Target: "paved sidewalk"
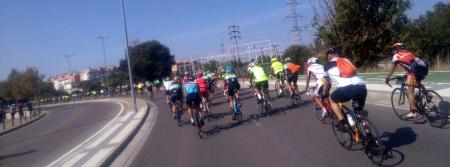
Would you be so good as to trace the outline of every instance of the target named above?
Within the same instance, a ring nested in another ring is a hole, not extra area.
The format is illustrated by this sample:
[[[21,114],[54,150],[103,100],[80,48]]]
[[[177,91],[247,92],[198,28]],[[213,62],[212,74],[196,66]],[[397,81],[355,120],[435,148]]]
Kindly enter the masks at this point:
[[[20,128],[29,124],[35,121],[36,120],[41,118],[46,115],[46,113],[41,111],[41,113],[32,117],[30,116],[30,112],[26,111],[24,111],[25,116],[20,121],[19,115],[17,112],[15,115],[15,119],[13,120],[10,113],[6,113],[6,118],[4,122],[0,122],[0,135],[2,135],[10,132],[16,129]]]

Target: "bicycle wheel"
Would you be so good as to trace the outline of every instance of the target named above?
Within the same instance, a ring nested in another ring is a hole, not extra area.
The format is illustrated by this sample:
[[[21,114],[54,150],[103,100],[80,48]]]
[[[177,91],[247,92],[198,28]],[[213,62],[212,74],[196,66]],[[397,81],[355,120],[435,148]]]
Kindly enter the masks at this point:
[[[179,104],[178,103],[176,110],[176,115],[177,123],[178,127],[182,127],[181,115],[182,113],[181,109]]]
[[[391,103],[393,110],[397,117],[401,120],[407,120],[409,119],[405,116],[409,113],[409,104],[407,98],[406,92],[401,88],[396,88],[392,91],[391,98]]]
[[[425,104],[423,110],[424,115],[426,118],[429,124],[433,127],[440,128],[446,125],[448,117],[447,108],[441,105],[443,101],[442,97],[436,92],[432,90],[428,90],[428,94],[423,96],[421,100],[420,98],[422,104]]]
[[[374,164],[379,165],[383,162],[384,158],[385,151],[385,147],[383,143],[380,138],[379,133],[375,126],[371,121],[366,118],[361,118],[361,121],[357,123],[357,124],[359,128],[358,128],[363,137],[363,147],[365,152],[367,156]]]
[[[348,150],[350,150],[353,145],[353,135],[352,130],[350,126],[346,120],[345,120],[345,124],[343,128],[342,126],[342,129],[339,129],[339,122],[337,118],[336,116],[336,118],[332,120],[331,126],[334,134],[339,144],[343,147]],[[349,112],[350,111],[347,107],[343,106],[344,114]],[[345,117],[343,118],[346,119]]]

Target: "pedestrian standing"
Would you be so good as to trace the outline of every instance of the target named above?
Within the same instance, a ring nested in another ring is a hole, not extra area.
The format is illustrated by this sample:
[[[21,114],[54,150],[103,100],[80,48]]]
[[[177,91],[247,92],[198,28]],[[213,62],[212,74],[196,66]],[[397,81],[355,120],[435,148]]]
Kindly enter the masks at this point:
[[[23,118],[27,119],[24,117],[24,112],[23,108],[24,106],[22,102],[21,101],[18,105],[19,120],[20,124],[22,124],[22,119],[25,119]]]
[[[28,101],[27,106],[28,112],[29,110],[30,118],[35,116],[35,113],[33,111],[33,103],[30,101]]]
[[[16,104],[11,104],[10,107],[11,120],[13,128],[15,125],[15,115],[17,112]]]

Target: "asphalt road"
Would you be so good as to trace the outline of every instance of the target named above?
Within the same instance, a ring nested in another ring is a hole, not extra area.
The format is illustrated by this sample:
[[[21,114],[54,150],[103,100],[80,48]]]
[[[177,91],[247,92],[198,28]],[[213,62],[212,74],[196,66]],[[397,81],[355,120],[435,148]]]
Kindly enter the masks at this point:
[[[107,124],[120,110],[120,105],[112,102],[97,102],[93,103],[75,104],[53,107],[45,109],[49,114],[40,120],[32,124],[0,137],[0,166],[15,166],[19,167],[32,166],[46,166],[79,144]]]
[[[231,115],[225,114],[229,109],[222,95],[216,95],[212,103],[214,112],[218,115],[224,115],[207,123],[203,130],[211,133],[206,138],[200,139],[197,133],[197,129],[187,124],[180,128],[170,117],[168,106],[159,92],[152,101],[158,106],[159,113],[154,126],[143,146],[135,158],[131,166],[180,167],[202,167],[221,166],[225,167],[274,166],[292,167],[305,166],[340,166],[344,167],[361,166],[374,166],[366,157],[362,151],[358,150],[349,151],[341,147],[334,138],[330,125],[320,123],[313,113],[313,108],[311,104],[311,97],[305,97],[306,104],[296,107],[292,107],[286,98],[280,98],[273,100],[273,109],[275,113],[270,117],[257,117],[258,113],[255,99],[248,90],[241,91],[245,123],[241,125],[232,124]],[[383,165],[388,166],[450,166],[450,129],[436,129],[421,121],[412,122],[399,120],[394,114],[390,108],[367,104],[366,109],[370,112],[369,117],[383,135],[384,143],[388,151],[388,156]],[[183,120],[188,121],[185,114]]]

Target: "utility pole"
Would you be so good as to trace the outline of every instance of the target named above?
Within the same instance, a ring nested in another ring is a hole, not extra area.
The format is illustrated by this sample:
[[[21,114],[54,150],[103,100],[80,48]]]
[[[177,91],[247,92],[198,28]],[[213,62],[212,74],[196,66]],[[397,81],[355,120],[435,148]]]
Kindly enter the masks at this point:
[[[292,34],[292,44],[300,45],[300,28],[298,23],[298,19],[299,15],[298,16],[296,7],[297,5],[298,4],[296,0],[288,0],[286,4],[288,5],[289,9],[289,14],[287,17],[291,22],[291,26],[292,26],[290,31]]]
[[[240,32],[240,27],[237,25],[232,25],[228,27],[230,38],[230,40],[234,43],[235,47],[235,51],[236,55],[235,59],[239,62],[240,60],[239,55],[238,44],[238,40],[241,39]]]
[[[104,59],[104,64],[106,75],[106,87],[107,85],[108,96],[111,96],[110,90],[109,77],[109,71],[107,67],[107,63],[106,54],[104,42],[104,38],[110,37],[107,35],[105,36],[98,36],[97,38],[101,40],[102,47]]]
[[[134,90],[132,73],[130,61],[129,48],[129,43],[127,29],[125,11],[124,4],[124,0],[121,0],[122,16],[123,20],[124,30],[126,42],[127,51],[126,55],[127,61],[129,78],[131,91],[132,105],[133,103],[132,107],[135,113],[136,112],[138,111],[137,108],[135,94]]]
[[[71,57],[74,55],[64,55],[65,58],[67,58],[68,66],[69,70],[69,74],[72,73],[71,65],[70,58]]]

